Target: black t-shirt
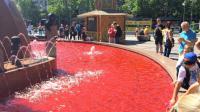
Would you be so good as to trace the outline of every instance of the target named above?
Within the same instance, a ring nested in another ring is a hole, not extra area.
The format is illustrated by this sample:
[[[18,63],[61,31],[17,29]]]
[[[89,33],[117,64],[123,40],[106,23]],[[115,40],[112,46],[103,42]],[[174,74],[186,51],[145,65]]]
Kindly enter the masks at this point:
[[[144,30],[142,30],[144,29],[140,30],[139,35],[143,36],[144,34]]]
[[[116,37],[121,37],[122,35],[122,31],[120,26],[117,26],[116,28],[117,32],[116,33]]]
[[[156,25],[155,33],[155,37],[158,38],[162,38],[163,37],[162,32],[162,31],[164,28],[164,27],[161,23],[160,25]]]
[[[60,27],[59,30],[60,32],[64,32],[64,27]]]

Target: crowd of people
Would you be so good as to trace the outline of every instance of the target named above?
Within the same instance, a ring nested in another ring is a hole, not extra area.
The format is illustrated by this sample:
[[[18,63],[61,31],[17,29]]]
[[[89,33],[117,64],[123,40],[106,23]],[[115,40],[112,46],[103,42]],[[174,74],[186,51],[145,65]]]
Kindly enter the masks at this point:
[[[161,21],[159,17],[157,20],[156,28],[155,29],[154,36],[156,48],[156,53],[158,53],[162,54],[167,57],[169,57],[170,53],[171,53],[171,49],[174,47],[174,43],[173,32],[171,28],[171,23],[168,21],[165,25],[161,24]],[[164,53],[163,50],[163,43],[164,45]]]
[[[86,28],[78,23],[76,24],[72,23],[74,24],[70,27],[71,26],[67,25],[59,24],[61,25],[57,28],[56,28],[57,33],[56,34],[59,38],[69,40],[81,40],[85,41],[88,40],[86,33]],[[40,22],[37,27],[34,28],[33,25],[29,24],[27,27],[27,32],[28,30],[29,35],[33,35],[35,34],[33,33],[38,34],[34,36],[45,36],[47,30],[45,25],[42,25]],[[57,27],[57,25],[55,26]]]
[[[87,40],[86,28],[80,24],[78,22],[77,24],[73,24],[70,28],[69,25],[65,25],[65,27],[62,23],[60,26],[58,30],[58,34],[61,39],[72,40],[80,40],[87,41],[88,39]]]
[[[200,42],[197,37],[195,32],[190,29],[190,24],[186,21],[185,21],[181,23],[182,32],[179,34],[178,41],[178,59],[176,67],[177,74],[176,75],[177,77],[175,82],[174,83],[174,88],[170,102],[170,112],[185,112],[185,111],[182,110],[189,110],[191,111],[186,111],[189,112],[200,112],[200,107],[197,107],[197,105],[200,106],[200,102],[196,103],[196,106],[191,107],[191,105],[186,103],[188,102],[192,102],[184,99],[189,99],[191,95],[195,96],[197,98],[198,97],[193,94],[200,94],[200,62],[198,61],[198,57],[196,53],[194,51],[194,47],[196,47],[199,51],[200,49]],[[169,57],[171,50],[174,46],[175,40],[174,42],[173,32],[171,28],[171,23],[167,21],[165,25],[162,24],[161,19],[158,18],[154,33],[154,36],[156,48],[156,53]],[[183,88],[187,90],[182,97],[178,98],[178,94],[180,90],[180,88]],[[189,109],[194,109],[194,108],[197,110],[191,110]],[[163,48],[164,45],[164,50]]]
[[[174,83],[174,88],[171,100],[170,99],[170,104],[171,108],[170,112],[182,112],[184,108],[184,110],[193,109],[197,107],[193,107],[185,105],[186,106],[180,105],[189,101],[182,100],[192,94],[200,93],[200,64],[198,60],[198,56],[195,54],[194,50],[195,44],[198,50],[200,50],[200,42],[198,42],[198,40],[196,36],[196,33],[191,30],[188,22],[184,21],[181,25],[182,31],[179,36],[178,41],[178,46],[179,44],[178,50],[179,58],[176,66],[177,74],[177,78],[175,82]],[[173,38],[173,34],[169,26],[170,26],[167,22],[167,28],[165,38],[166,39],[165,46],[165,56],[169,56],[170,52],[169,52],[173,46],[174,42]],[[160,21],[158,18],[157,22],[158,22],[157,26],[160,26],[155,30],[159,30],[161,31],[157,31],[155,35],[158,37],[155,37],[156,43],[157,51],[158,53],[158,47],[161,53],[162,51],[162,45],[161,40],[162,42],[163,36],[164,35],[161,35],[162,24],[161,26]],[[178,98],[178,93],[181,87],[187,90],[187,92],[180,98]],[[199,112],[195,110],[191,111],[187,111],[190,112]],[[200,103],[196,105],[200,105]]]

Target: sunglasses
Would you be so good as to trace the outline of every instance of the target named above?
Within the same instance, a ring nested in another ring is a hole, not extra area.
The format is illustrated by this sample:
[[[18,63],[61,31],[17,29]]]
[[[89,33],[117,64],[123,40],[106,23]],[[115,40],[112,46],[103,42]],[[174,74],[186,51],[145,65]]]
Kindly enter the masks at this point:
[[[196,63],[197,62],[185,61],[184,60],[184,64],[187,65],[192,65]]]

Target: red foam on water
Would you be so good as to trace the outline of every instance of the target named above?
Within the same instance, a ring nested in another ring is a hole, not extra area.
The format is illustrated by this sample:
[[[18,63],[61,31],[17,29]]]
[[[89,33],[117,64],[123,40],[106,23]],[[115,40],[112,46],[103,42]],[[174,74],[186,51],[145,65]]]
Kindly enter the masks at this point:
[[[39,112],[163,112],[167,109],[165,103],[169,101],[172,91],[172,87],[170,85],[172,81],[170,77],[166,71],[158,64],[150,59],[139,54],[120,49],[109,47],[97,45],[80,43],[72,43],[59,42],[57,45],[57,64],[58,68],[72,74],[76,73],[80,71],[94,71],[101,70],[102,74],[96,78],[93,77],[86,79],[90,81],[83,81],[78,85],[70,88],[70,92],[66,91],[58,91],[51,94],[47,97],[40,100],[36,102],[30,102],[24,99],[14,99],[10,100],[11,105],[1,106],[0,108],[11,112],[32,112],[30,111]],[[92,46],[95,46],[95,51],[100,51],[102,54],[91,56],[84,54],[85,52],[89,52]]]

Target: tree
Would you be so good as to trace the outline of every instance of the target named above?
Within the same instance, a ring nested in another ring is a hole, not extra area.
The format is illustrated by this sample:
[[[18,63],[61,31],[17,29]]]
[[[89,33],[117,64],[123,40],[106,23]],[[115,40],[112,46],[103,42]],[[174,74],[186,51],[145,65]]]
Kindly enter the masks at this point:
[[[137,17],[137,16],[142,17],[156,18],[157,17],[173,17],[181,20],[183,16],[184,8],[182,5],[182,3],[185,1],[183,0],[124,0],[124,4],[122,5],[121,9],[130,14],[132,14]],[[191,11],[192,13],[192,17],[198,19],[200,18],[200,11],[199,13],[200,7],[200,0],[185,0],[186,4],[186,9],[185,16],[188,21],[191,16]]]
[[[49,0],[48,5],[48,12],[50,13],[54,13],[59,16],[59,21],[61,22],[64,18],[64,20],[68,20],[68,24],[72,19],[73,18],[75,18],[78,14],[89,11],[94,9],[94,0]]]
[[[16,0],[16,3],[18,8],[22,14],[24,18],[25,19],[32,20],[32,23],[35,24],[42,18],[45,12],[42,11],[38,9],[41,9],[36,5],[34,4],[32,0]]]

